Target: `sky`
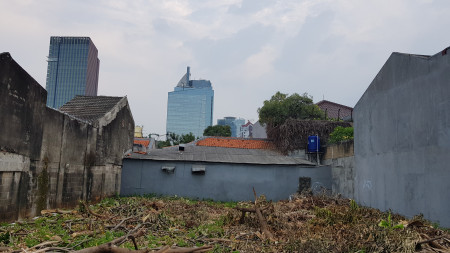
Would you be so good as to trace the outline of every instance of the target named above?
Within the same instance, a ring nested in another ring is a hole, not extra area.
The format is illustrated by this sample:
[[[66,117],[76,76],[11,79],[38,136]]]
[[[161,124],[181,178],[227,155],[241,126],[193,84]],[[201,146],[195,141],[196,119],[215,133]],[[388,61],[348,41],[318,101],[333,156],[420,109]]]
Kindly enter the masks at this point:
[[[211,81],[215,92],[213,125],[217,123],[217,119],[229,116],[241,117],[254,123],[258,118],[257,109],[276,92],[302,94],[306,92],[317,102],[323,99],[353,107],[357,102],[392,52],[433,55],[450,46],[450,1],[446,0],[212,0],[95,0],[0,0],[0,52],[9,52],[18,63],[45,88],[50,36],[89,36],[99,51],[100,66],[98,95],[115,96],[127,96],[136,125],[144,126],[144,134],[165,134],[168,92],[172,91],[185,72],[187,66],[191,66],[191,79],[206,79]]]

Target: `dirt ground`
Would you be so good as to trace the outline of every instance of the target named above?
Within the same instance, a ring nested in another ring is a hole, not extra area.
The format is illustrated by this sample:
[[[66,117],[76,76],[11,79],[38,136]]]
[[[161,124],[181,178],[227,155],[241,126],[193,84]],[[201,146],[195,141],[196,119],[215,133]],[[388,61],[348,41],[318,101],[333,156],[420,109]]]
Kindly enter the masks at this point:
[[[265,200],[264,196],[260,196],[256,202],[222,203],[210,201],[201,201],[175,197],[158,198],[153,196],[120,198],[108,198],[95,205],[81,204],[76,210],[44,210],[41,217],[9,224],[4,222],[0,227],[0,252],[90,252],[186,252],[450,252],[450,233],[448,229],[439,228],[437,224],[432,224],[419,215],[410,220],[399,215],[359,206],[353,200],[323,196],[297,195],[288,200],[271,203]]]

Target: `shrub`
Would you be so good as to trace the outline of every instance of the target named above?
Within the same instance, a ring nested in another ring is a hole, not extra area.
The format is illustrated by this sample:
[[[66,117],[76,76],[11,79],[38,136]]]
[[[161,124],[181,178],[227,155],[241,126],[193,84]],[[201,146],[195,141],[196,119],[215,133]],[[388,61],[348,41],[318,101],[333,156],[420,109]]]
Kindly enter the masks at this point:
[[[353,135],[353,127],[345,127],[337,126],[330,135],[328,142],[329,144],[338,143],[349,140],[353,140],[354,136]]]

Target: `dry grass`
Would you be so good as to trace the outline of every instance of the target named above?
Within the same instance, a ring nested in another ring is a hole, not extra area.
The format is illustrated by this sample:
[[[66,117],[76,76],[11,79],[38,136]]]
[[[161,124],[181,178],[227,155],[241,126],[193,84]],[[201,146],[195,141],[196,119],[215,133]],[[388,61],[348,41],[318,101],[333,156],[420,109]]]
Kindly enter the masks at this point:
[[[275,241],[267,240],[260,230],[259,222],[254,213],[248,213],[241,221],[241,212],[233,207],[253,207],[253,202],[227,203],[220,203],[209,201],[200,201],[181,198],[134,197],[124,198],[111,198],[89,208],[95,215],[89,212],[82,204],[76,212],[60,214],[50,211],[38,219],[12,224],[3,224],[0,228],[0,249],[3,243],[9,247],[9,251],[35,252],[43,248],[35,246],[41,243],[52,241],[51,246],[69,251],[99,245],[124,235],[140,226],[144,231],[144,236],[135,239],[139,249],[158,249],[164,246],[192,247],[207,245],[213,245],[211,252],[419,252],[444,252],[450,249],[450,235],[448,230],[436,228],[419,216],[410,221],[399,215],[392,215],[392,226],[382,227],[378,225],[382,220],[387,220],[388,214],[375,209],[358,206],[350,200],[320,196],[296,196],[289,201],[267,202],[262,195],[259,201],[270,230],[274,235]],[[129,239],[120,246],[134,249],[133,243]],[[419,241],[440,237],[431,244],[425,243],[418,245]],[[393,228],[397,223],[402,223],[405,228]]]

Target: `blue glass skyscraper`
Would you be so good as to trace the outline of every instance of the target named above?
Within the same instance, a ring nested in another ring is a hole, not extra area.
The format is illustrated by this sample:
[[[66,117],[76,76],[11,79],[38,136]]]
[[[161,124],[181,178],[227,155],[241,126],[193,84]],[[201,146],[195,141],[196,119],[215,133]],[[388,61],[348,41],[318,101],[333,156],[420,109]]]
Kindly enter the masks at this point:
[[[166,128],[166,133],[174,133],[179,135],[192,133],[197,137],[203,136],[204,129],[212,125],[213,115],[214,93],[210,80],[189,80],[190,74],[190,68],[187,66],[187,72],[179,82],[173,91],[168,93],[167,117]]]
[[[47,106],[54,108],[58,108],[73,98],[77,95],[96,96],[98,87],[99,67],[100,62],[98,58],[98,51],[91,39],[88,37],[58,37],[52,36],[50,39],[47,76],[46,80],[47,100]]]

